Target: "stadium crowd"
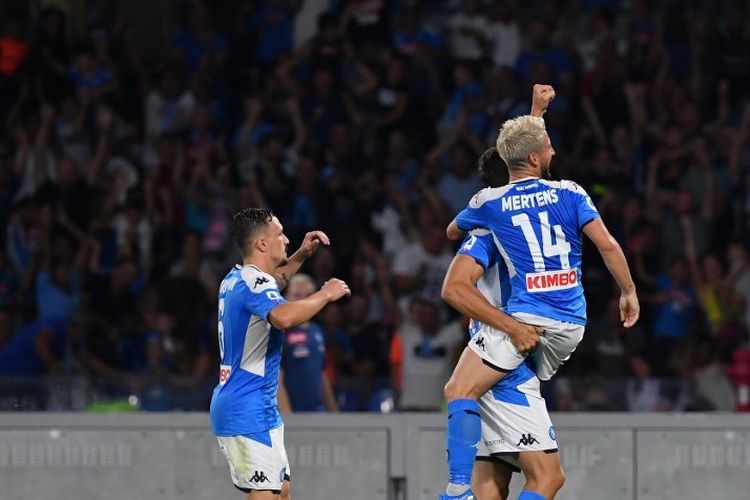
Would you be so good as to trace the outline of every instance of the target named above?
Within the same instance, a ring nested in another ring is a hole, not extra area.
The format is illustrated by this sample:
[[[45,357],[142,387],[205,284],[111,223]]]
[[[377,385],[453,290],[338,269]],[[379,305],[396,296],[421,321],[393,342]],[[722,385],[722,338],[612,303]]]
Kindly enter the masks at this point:
[[[476,0],[314,0],[126,2],[112,1],[4,2],[0,10],[0,293],[0,408],[89,408],[93,403],[136,396],[143,409],[206,409],[217,372],[216,301],[218,283],[239,257],[227,233],[232,214],[241,207],[268,206],[281,219],[294,251],[308,230],[321,229],[331,237],[332,246],[320,248],[304,269],[317,286],[334,276],[344,279],[353,291],[350,299],[327,306],[312,329],[286,337],[288,353],[323,364],[337,401],[324,406],[348,411],[433,410],[442,407],[442,388],[467,338],[466,321],[439,299],[442,280],[456,248],[445,239],[445,226],[482,185],[476,170],[476,158],[494,143],[499,125],[507,118],[528,113],[533,83],[551,83],[557,95],[544,118],[556,152],[552,176],[573,179],[586,188],[632,264],[643,309],[640,324],[626,334],[617,317],[617,290],[596,252],[585,248],[583,276],[590,321],[582,344],[544,391],[551,410],[750,410],[750,2],[649,0],[482,1]],[[286,383],[305,384],[316,378],[287,376]]]

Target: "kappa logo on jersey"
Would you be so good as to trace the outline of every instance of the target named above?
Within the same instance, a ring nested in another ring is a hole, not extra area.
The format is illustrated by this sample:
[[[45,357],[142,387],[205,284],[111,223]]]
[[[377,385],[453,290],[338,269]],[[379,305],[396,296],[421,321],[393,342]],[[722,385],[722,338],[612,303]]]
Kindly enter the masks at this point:
[[[269,282],[269,279],[265,277],[259,277],[257,278],[256,278],[253,288],[257,288],[260,285],[262,285]]]
[[[253,476],[250,478],[250,482],[259,483],[266,482],[270,482],[270,480],[265,474],[263,471],[255,471]]]
[[[477,346],[482,349],[483,352],[486,352],[486,347],[484,337],[481,336],[477,338],[474,341]]]
[[[525,445],[523,446],[528,446],[539,443],[540,442],[529,433],[525,434],[522,434],[520,439],[517,445],[515,446]]]
[[[526,287],[528,292],[532,293],[552,291],[574,288],[578,286],[578,281],[577,268],[554,271],[546,271],[526,274]]]

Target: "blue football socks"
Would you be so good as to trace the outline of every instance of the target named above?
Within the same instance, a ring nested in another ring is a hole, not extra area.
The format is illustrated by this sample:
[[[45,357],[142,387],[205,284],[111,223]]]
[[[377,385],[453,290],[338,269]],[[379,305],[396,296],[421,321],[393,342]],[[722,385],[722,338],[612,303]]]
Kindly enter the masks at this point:
[[[447,408],[448,417],[447,430],[447,443],[449,478],[451,485],[467,485],[467,489],[471,482],[472,471],[477,452],[477,446],[481,436],[480,407],[476,401],[468,399],[458,399],[448,403]]]
[[[546,498],[538,493],[526,490],[523,490],[520,494],[518,498],[518,500],[546,500]]]

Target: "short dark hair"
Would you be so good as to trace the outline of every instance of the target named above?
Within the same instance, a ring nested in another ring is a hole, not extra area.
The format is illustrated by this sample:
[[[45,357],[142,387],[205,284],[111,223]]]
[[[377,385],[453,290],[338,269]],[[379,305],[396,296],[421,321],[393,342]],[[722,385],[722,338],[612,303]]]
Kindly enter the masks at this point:
[[[480,177],[483,184],[489,187],[498,187],[507,184],[508,180],[507,171],[505,165],[496,148],[493,147],[486,150],[480,157],[477,164]]]
[[[247,245],[252,238],[273,219],[274,215],[270,209],[264,208],[247,208],[236,213],[233,217],[231,228],[231,236],[243,257],[247,252]]]

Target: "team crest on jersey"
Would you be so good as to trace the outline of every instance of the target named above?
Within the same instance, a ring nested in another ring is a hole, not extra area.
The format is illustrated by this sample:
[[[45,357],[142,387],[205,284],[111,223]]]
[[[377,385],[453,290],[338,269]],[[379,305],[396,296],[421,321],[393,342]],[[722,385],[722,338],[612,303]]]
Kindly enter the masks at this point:
[[[550,426],[548,433],[549,433],[549,437],[554,441],[556,441],[556,432],[554,426]]]

